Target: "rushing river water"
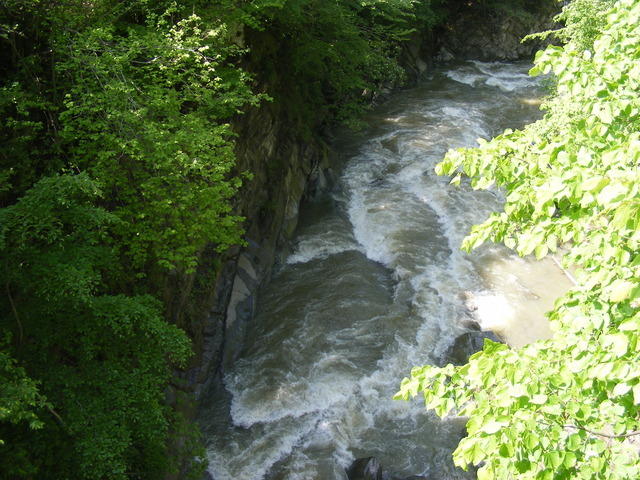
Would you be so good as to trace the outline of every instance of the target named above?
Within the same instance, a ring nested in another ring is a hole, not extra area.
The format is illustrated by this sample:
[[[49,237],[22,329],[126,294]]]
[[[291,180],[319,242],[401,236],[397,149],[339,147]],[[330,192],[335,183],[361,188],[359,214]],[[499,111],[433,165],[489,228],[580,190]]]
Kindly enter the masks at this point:
[[[449,148],[474,145],[478,137],[488,138],[508,127],[518,127],[540,116],[535,100],[541,93],[536,83],[526,75],[528,65],[471,62],[436,71],[431,79],[410,90],[399,92],[367,118],[371,126],[363,132],[347,134],[336,140],[338,180],[330,192],[304,207],[292,250],[270,284],[261,291],[257,316],[251,324],[241,357],[224,377],[224,386],[213,393],[201,416],[214,480],[341,480],[346,478],[345,469],[355,458],[376,455],[389,473],[398,477],[421,474],[441,480],[470,478],[469,474],[453,467],[450,456],[464,430],[464,421],[454,418],[441,420],[423,408],[421,401],[401,402],[390,399],[414,364],[439,363],[456,336],[466,331],[463,325],[466,315],[465,292],[472,292],[482,327],[495,329],[513,346],[550,335],[542,315],[566,281],[554,263],[519,259],[501,247],[489,246],[469,256],[458,249],[471,224],[480,222],[501,205],[500,193],[448,186],[449,179],[435,176],[434,167]]]

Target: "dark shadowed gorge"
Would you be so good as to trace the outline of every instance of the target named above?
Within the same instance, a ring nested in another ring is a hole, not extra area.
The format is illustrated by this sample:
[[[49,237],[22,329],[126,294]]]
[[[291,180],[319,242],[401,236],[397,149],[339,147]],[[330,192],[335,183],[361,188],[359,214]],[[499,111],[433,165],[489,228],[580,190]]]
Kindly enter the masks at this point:
[[[177,0],[148,1],[0,0],[0,479],[51,480],[200,479],[229,480],[527,478],[637,478],[637,408],[640,398],[635,362],[638,298],[637,196],[638,120],[637,5],[633,0],[517,1],[495,0]],[[392,399],[402,377],[420,364],[395,397],[407,399],[423,391],[430,410]],[[522,36],[559,27],[557,34],[520,43]],[[537,58],[535,78],[528,76],[536,50],[557,42]]]

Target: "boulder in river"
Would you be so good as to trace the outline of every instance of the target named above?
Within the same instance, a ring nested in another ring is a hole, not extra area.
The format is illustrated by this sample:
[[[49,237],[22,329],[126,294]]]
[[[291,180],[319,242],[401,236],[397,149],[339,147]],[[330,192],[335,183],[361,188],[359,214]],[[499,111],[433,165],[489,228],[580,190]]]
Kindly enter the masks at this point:
[[[204,475],[201,480],[214,480],[213,476],[212,475],[209,471],[205,471]]]
[[[347,476],[349,480],[382,480],[383,476],[382,467],[379,461],[376,457],[366,457],[364,458],[356,459],[347,470]]]
[[[484,340],[487,339],[497,342],[502,342],[500,338],[494,333],[490,331],[471,331],[463,334],[457,337],[454,342],[449,348],[445,354],[445,361],[452,363],[455,365],[462,365],[466,363],[471,355],[483,349]]]
[[[470,330],[472,330],[477,332],[481,331],[481,327],[479,323],[472,317],[468,315],[466,316],[460,320],[460,324],[464,327]]]
[[[429,477],[428,477],[421,475],[412,475],[412,476],[400,478],[395,479],[397,480],[430,480]]]

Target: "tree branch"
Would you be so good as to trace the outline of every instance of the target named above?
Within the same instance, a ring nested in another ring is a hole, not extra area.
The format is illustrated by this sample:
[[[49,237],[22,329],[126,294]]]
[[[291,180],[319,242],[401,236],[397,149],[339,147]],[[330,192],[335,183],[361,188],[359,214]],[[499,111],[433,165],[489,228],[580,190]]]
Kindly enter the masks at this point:
[[[613,439],[626,438],[634,436],[640,435],[640,431],[633,431],[622,434],[608,434],[601,432],[597,432],[589,429],[579,425],[564,424],[563,427],[566,428],[584,431],[593,435],[605,438]]]
[[[21,344],[23,340],[24,334],[23,326],[21,321],[13,299],[10,290],[8,282],[5,282],[5,287],[12,311],[17,323],[19,331],[19,343]]]

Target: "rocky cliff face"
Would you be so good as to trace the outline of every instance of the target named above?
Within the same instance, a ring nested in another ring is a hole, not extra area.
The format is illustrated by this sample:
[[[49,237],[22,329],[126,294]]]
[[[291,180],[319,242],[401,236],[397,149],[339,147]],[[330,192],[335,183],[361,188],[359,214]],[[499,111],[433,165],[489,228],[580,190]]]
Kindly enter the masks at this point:
[[[236,120],[238,172],[251,172],[251,178],[246,180],[237,199],[235,211],[245,218],[246,244],[219,255],[214,250],[202,253],[200,270],[174,289],[182,294],[174,303],[175,316],[180,318],[192,337],[195,354],[188,371],[177,372],[172,385],[166,390],[167,403],[183,415],[187,421],[193,421],[197,416],[198,402],[208,387],[215,388],[223,370],[233,362],[239,353],[246,329],[250,327],[256,306],[258,289],[270,276],[277,259],[278,249],[294,232],[298,219],[298,207],[304,198],[312,196],[326,184],[325,174],[329,168],[327,146],[320,138],[306,139],[295,126],[290,123],[277,104],[265,103],[260,107],[252,109]],[[191,478],[198,465],[193,463],[194,447],[199,441],[176,431],[169,448],[181,462],[177,473],[166,476],[166,480]]]
[[[246,181],[237,200],[237,212],[245,218],[246,246],[236,248],[224,255],[214,283],[214,292],[209,301],[210,308],[202,326],[202,335],[196,338],[196,350],[199,355],[196,365],[187,375],[197,399],[209,382],[226,366],[230,365],[238,354],[246,330],[255,312],[258,287],[271,275],[278,249],[294,232],[298,218],[298,207],[303,199],[313,195],[326,184],[325,175],[329,167],[327,145],[321,139],[305,139],[284,117],[276,105],[265,103],[259,108],[253,109],[238,119],[235,130],[238,134],[237,152],[239,172],[251,172],[251,179]]]
[[[540,11],[536,14],[523,13],[516,15],[494,13],[488,15],[483,13],[476,8],[461,11],[452,17],[451,21],[444,28],[440,36],[440,50],[438,55],[440,60],[467,59],[486,61],[496,61],[524,59],[531,59],[536,52],[549,42],[540,40],[520,41],[527,35],[556,28],[553,18],[559,11],[558,3],[541,2]]]

